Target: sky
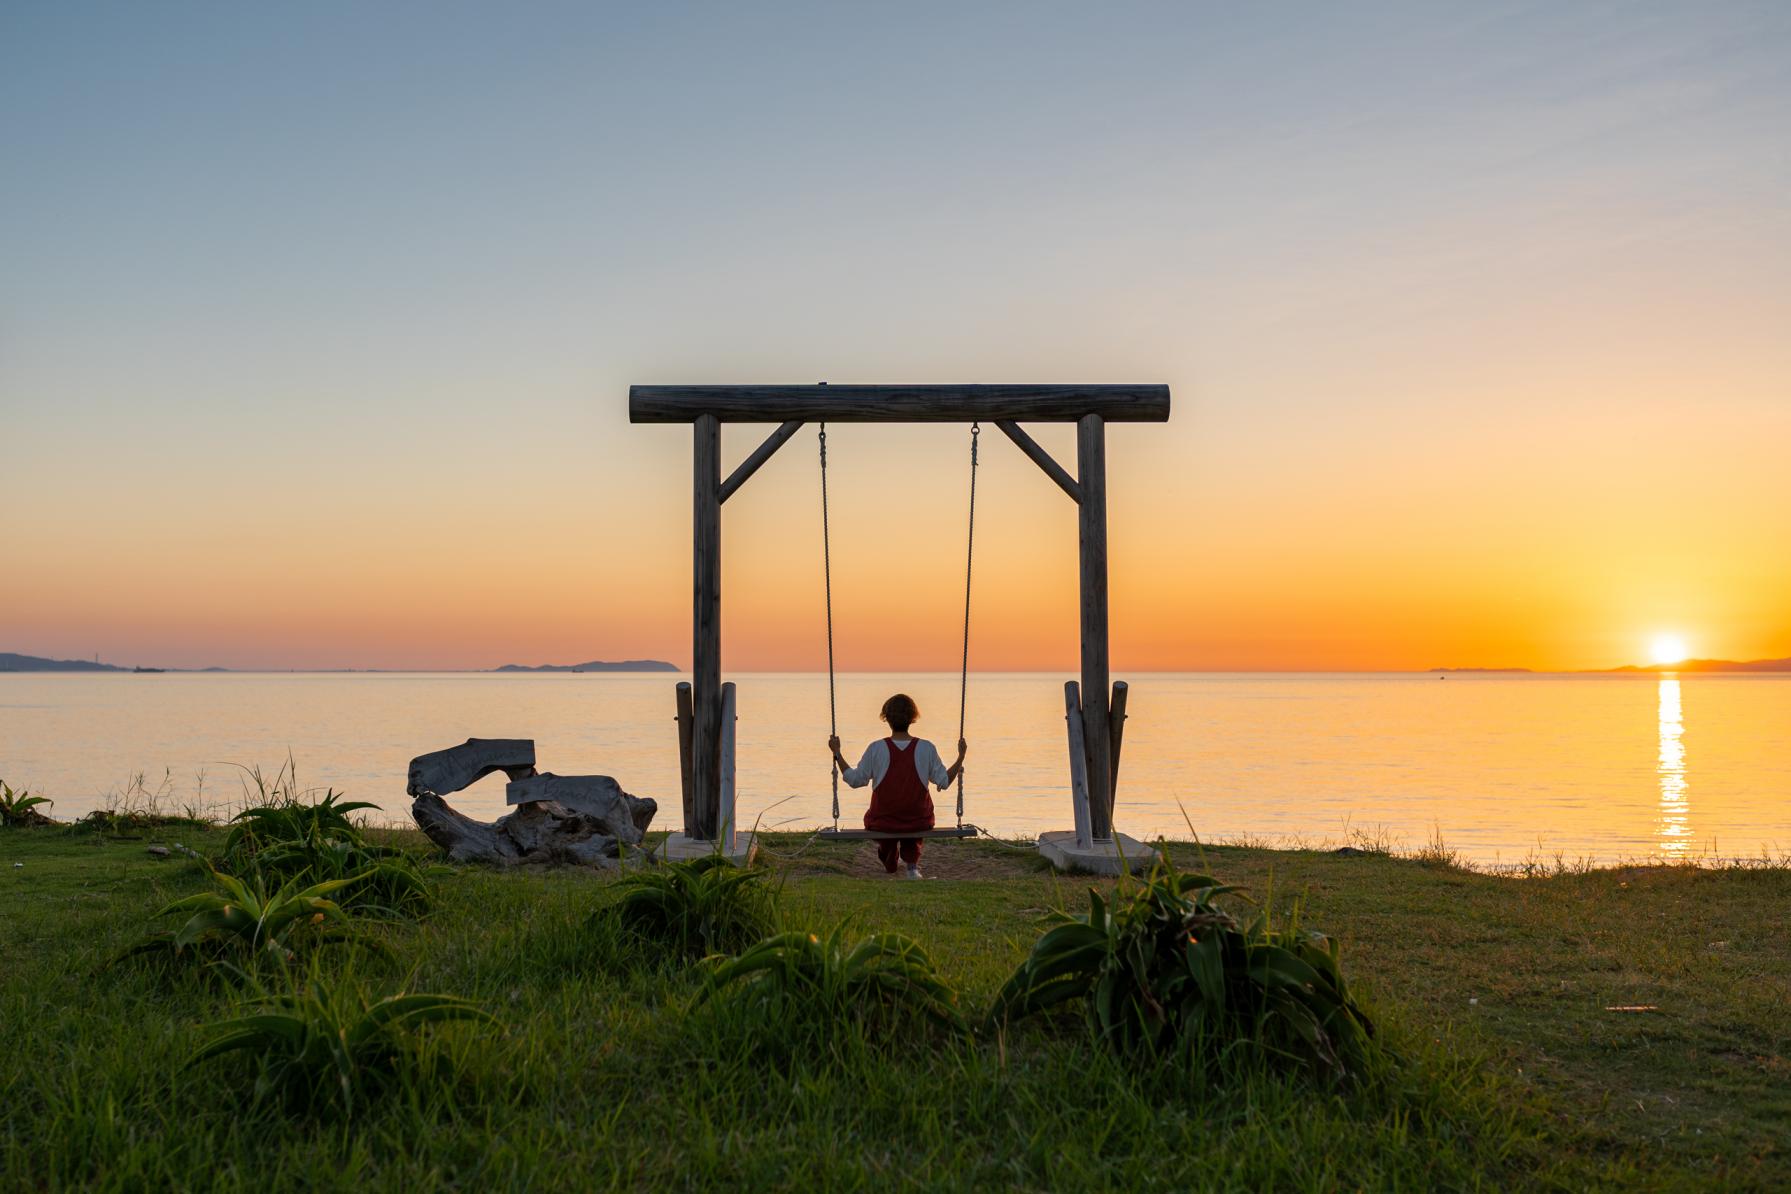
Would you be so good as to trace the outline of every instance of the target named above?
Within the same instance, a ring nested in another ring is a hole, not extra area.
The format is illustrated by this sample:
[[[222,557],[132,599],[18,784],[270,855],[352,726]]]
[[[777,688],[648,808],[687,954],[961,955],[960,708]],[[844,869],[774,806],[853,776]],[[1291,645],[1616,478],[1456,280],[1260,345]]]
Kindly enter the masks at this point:
[[[0,8],[0,650],[158,666],[457,668],[624,657],[690,660],[690,430],[627,423],[631,382],[1167,382],[1172,420],[1108,430],[1115,670],[1398,670],[1445,665],[1595,668],[1640,661],[1663,633],[1705,658],[1791,655],[1791,5],[1767,4],[811,4],[95,3],[12,0]],[[830,429],[838,663],[846,670],[955,669],[962,612],[969,429],[851,425]],[[971,666],[1068,671],[1077,659],[1076,525],[1071,503],[997,433],[982,444]],[[814,436],[805,429],[725,507],[724,668],[789,671],[824,666],[819,489]],[[726,428],[724,468],[770,429]],[[1036,436],[1073,467],[1073,435],[1041,425]]]

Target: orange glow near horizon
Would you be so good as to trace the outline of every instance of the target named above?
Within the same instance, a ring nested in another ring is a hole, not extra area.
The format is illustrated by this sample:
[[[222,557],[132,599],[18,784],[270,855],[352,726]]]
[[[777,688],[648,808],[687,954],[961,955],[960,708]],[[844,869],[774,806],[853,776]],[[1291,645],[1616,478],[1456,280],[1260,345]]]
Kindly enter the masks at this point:
[[[1705,517],[1729,506],[1757,511],[1751,528],[1732,518],[1697,550],[1662,555],[1655,520],[1690,521],[1689,505],[1652,505],[1647,484],[1561,474],[1532,459],[1524,485],[1489,497],[1422,461],[1358,469],[1311,460],[1271,482],[1202,441],[1198,396],[1167,426],[1110,431],[1112,650],[1115,670],[1418,670],[1438,666],[1598,668],[1684,656],[1683,643],[1636,658],[1666,618],[1702,627],[1700,653],[1724,659],[1791,655],[1791,563],[1766,549],[1783,506],[1745,497],[1715,465],[1686,488],[1706,490]],[[7,594],[4,650],[160,666],[452,668],[647,656],[689,662],[687,430],[610,427],[611,441],[640,445],[634,461],[602,488],[549,481],[549,500],[520,502],[503,486],[449,494],[364,521],[319,495],[320,513],[274,521],[277,554],[241,556],[235,545],[244,529],[230,508],[188,509],[155,525],[122,505],[102,541],[27,543],[37,581]],[[966,452],[963,429],[836,427],[833,507],[836,650],[844,671],[955,671],[962,614]],[[1077,663],[1076,529],[1073,505],[1008,444],[984,440],[971,649],[972,669],[1073,671]],[[724,666],[732,671],[814,670],[825,667],[819,513],[812,437],[804,433],[724,509]],[[729,429],[727,460],[743,456],[760,429]],[[1074,459],[1063,428],[1036,429],[1061,459]]]

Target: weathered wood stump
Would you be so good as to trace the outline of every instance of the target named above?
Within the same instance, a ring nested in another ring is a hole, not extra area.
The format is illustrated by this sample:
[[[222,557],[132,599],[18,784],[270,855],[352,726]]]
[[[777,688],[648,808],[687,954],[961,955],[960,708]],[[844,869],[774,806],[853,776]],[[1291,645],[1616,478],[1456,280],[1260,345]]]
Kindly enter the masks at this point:
[[[536,863],[565,863],[606,867],[618,864],[622,836],[614,831],[621,825],[547,801],[526,803],[492,823],[477,821],[453,809],[440,797],[426,792],[413,800],[412,815],[421,830],[455,862],[479,862],[502,866]],[[650,820],[657,807],[651,799],[628,797],[639,811],[635,815]],[[625,829],[638,841],[639,831],[630,820]]]
[[[622,842],[631,846],[639,844],[657,809],[656,802],[632,796],[624,791],[614,778],[607,776],[562,776],[546,773],[510,782],[506,789],[506,803],[525,807],[533,803],[547,803],[600,820]]]
[[[657,811],[656,801],[627,794],[612,777],[536,775],[533,740],[468,740],[465,744],[415,758],[409,771],[413,818],[421,830],[456,862],[481,862],[502,866],[532,863],[566,863],[607,867],[617,865],[622,844],[638,845]],[[516,810],[490,823],[474,820],[449,806],[441,794],[463,789],[483,776],[502,770],[511,778],[506,797]]]

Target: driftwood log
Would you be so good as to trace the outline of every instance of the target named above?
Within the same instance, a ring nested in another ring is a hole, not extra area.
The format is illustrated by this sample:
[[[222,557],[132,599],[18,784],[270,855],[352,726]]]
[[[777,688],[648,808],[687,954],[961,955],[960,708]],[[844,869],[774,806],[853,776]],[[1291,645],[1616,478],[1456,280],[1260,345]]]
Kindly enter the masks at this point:
[[[418,756],[412,760],[409,768],[408,793],[414,796],[424,793],[446,795],[463,789],[487,775],[500,770],[512,781],[535,775],[536,756],[534,740],[494,739],[468,739],[466,743]]]
[[[612,777],[537,775],[532,740],[470,739],[463,745],[417,757],[410,766],[411,813],[419,828],[453,860],[506,866],[528,863],[565,863],[605,867],[616,865],[622,844],[638,845],[657,810],[656,801],[628,794]],[[507,801],[517,808],[494,822],[480,822],[457,811],[442,798],[444,793],[460,790],[493,771],[503,771],[511,780],[506,790]]]

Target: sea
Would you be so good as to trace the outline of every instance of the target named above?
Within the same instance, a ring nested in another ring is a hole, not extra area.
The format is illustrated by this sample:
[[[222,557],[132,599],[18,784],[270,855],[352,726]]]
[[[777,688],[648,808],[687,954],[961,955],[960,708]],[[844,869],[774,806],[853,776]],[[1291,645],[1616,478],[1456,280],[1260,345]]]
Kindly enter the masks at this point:
[[[1316,848],[1440,849],[1489,868],[1634,861],[1782,859],[1791,854],[1791,675],[1157,674],[1132,675],[1114,824],[1134,836]],[[0,780],[54,800],[52,815],[66,819],[122,804],[229,813],[264,779],[291,765],[302,788],[374,802],[388,823],[407,820],[406,774],[410,757],[476,737],[532,737],[541,771],[608,775],[661,805],[658,825],[676,827],[680,805],[673,674],[302,673],[0,674]],[[963,715],[970,750],[963,784],[964,820],[1007,838],[1072,827],[1062,674],[972,674]],[[834,823],[828,754],[830,703],[826,674],[736,674],[740,825],[801,831]],[[906,690],[923,710],[915,731],[938,742],[948,758],[960,721],[958,675],[850,675],[839,677],[832,703],[849,756],[883,732],[875,714],[888,694]],[[503,777],[496,775],[448,799],[464,812],[487,819],[504,811]],[[858,825],[867,794],[840,787],[840,824]],[[955,817],[953,795],[936,797],[942,825]]]

